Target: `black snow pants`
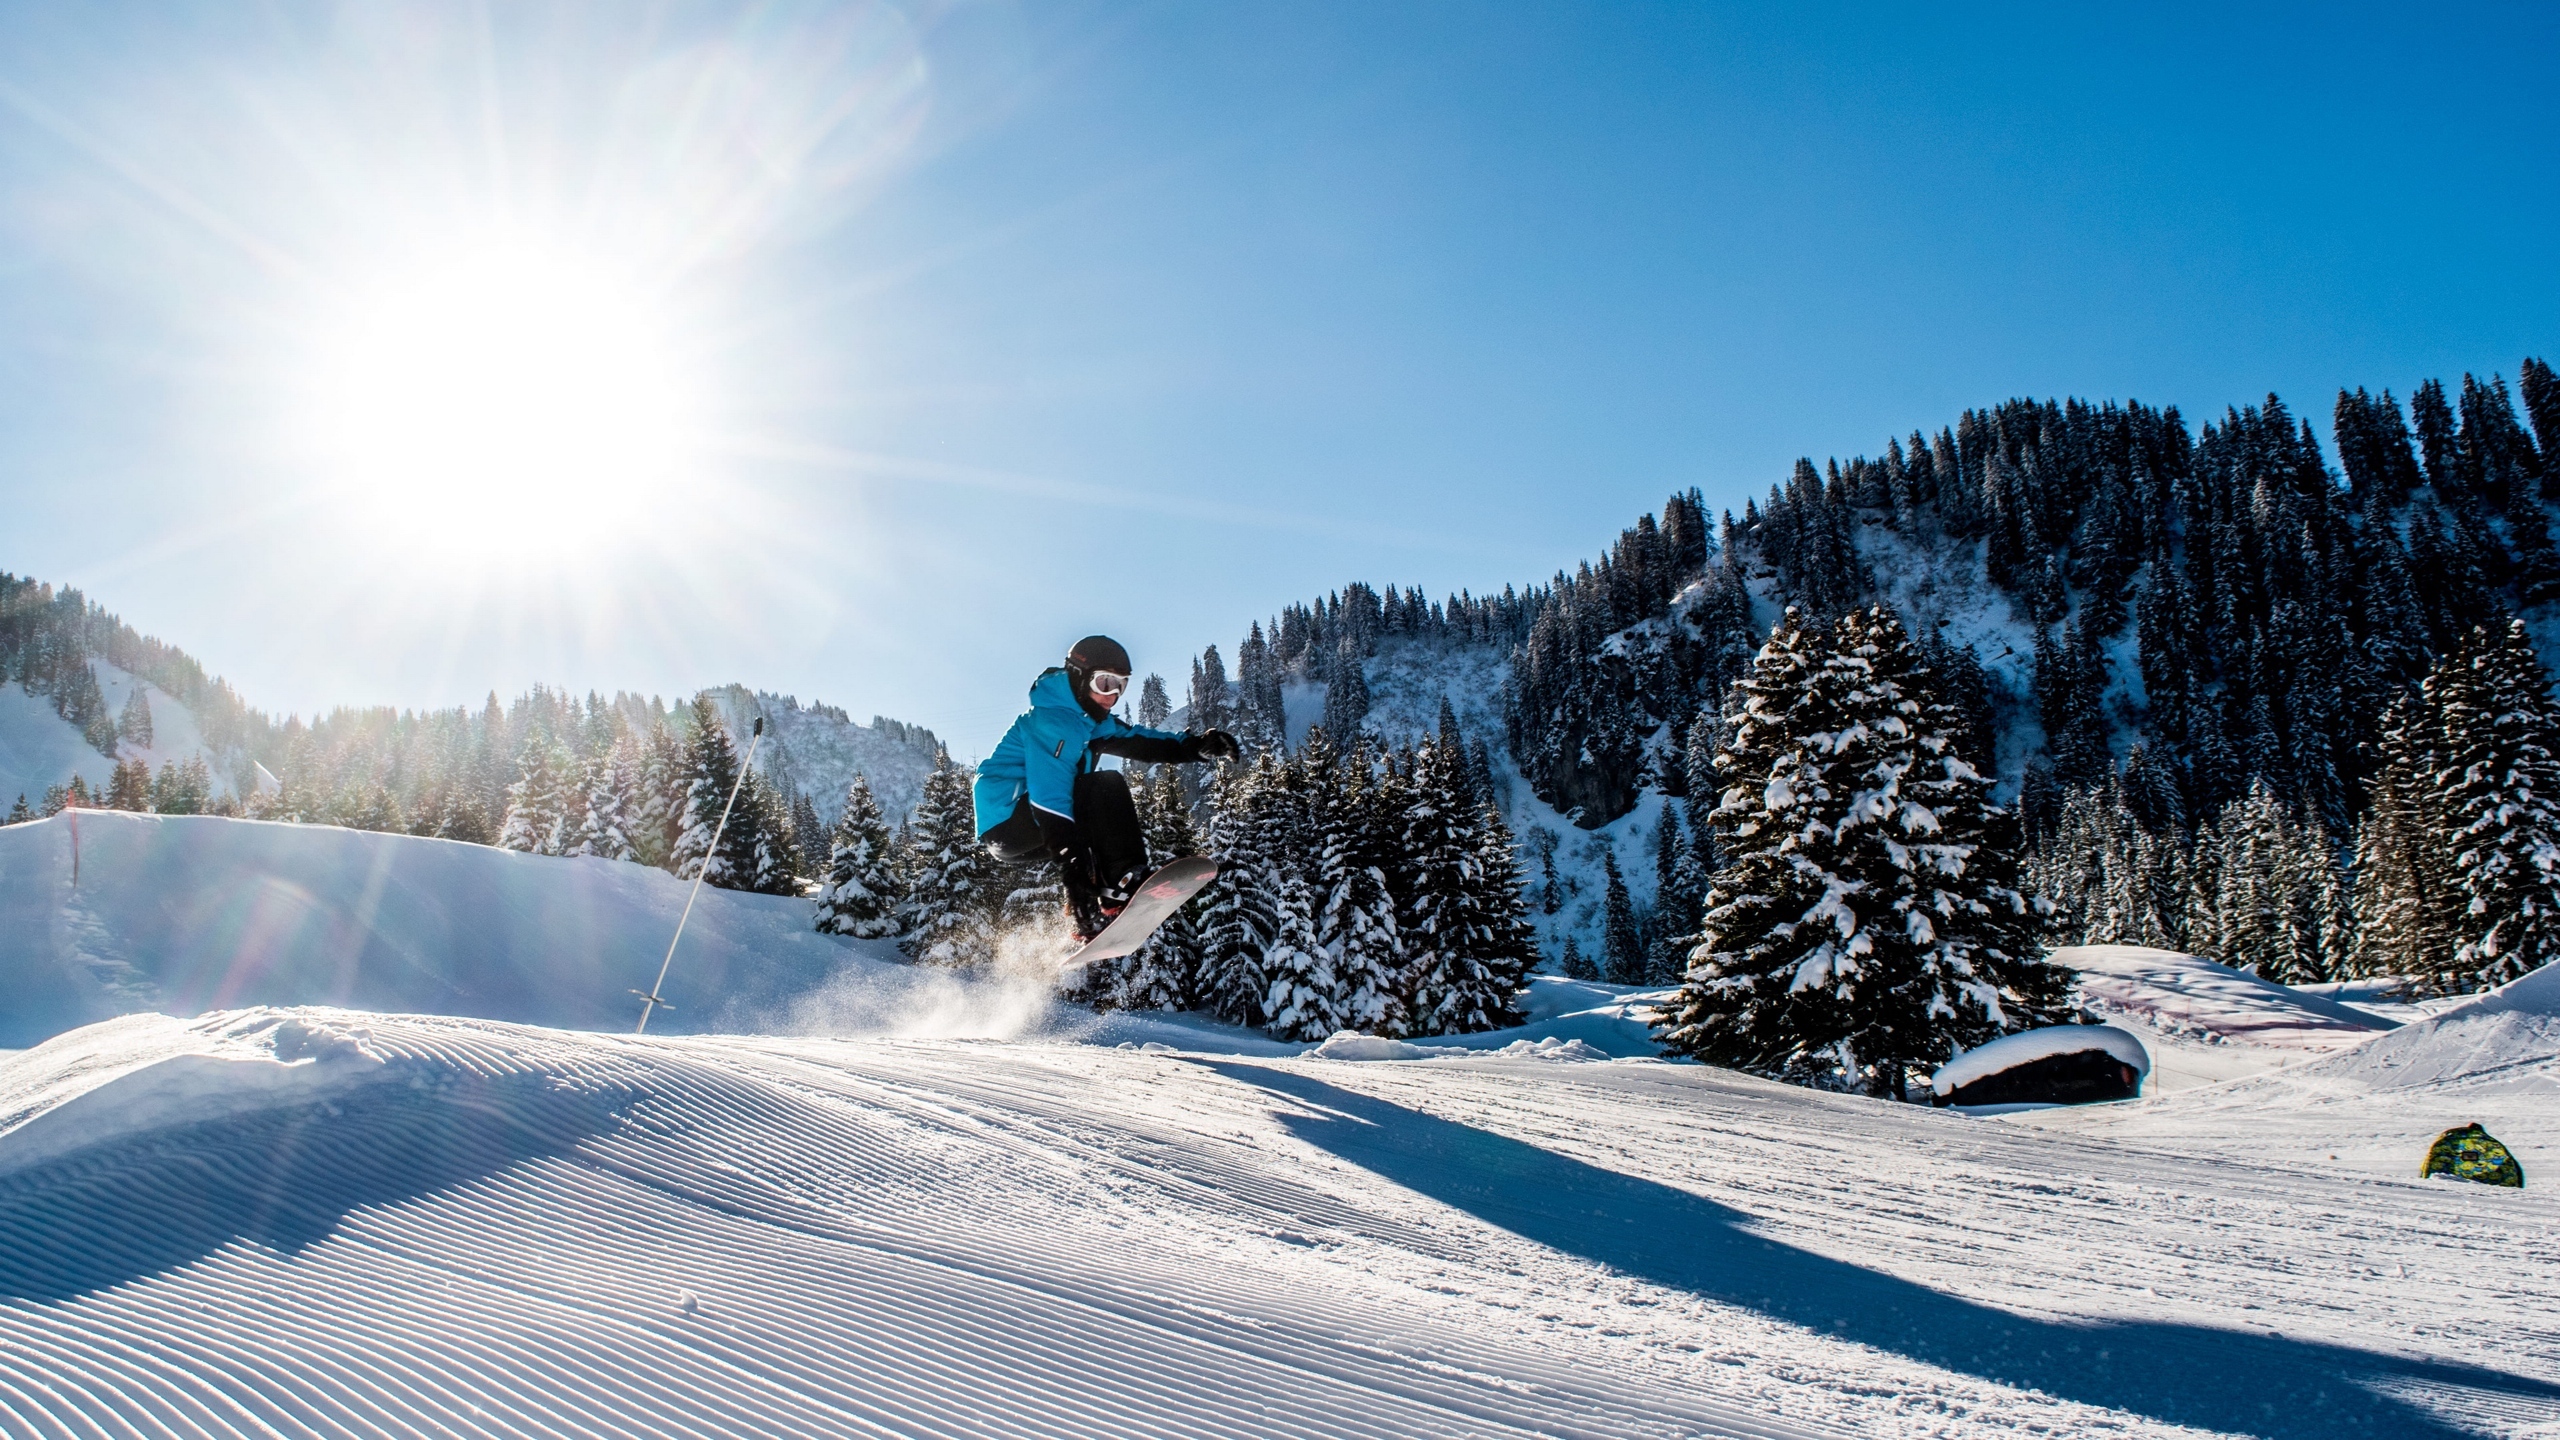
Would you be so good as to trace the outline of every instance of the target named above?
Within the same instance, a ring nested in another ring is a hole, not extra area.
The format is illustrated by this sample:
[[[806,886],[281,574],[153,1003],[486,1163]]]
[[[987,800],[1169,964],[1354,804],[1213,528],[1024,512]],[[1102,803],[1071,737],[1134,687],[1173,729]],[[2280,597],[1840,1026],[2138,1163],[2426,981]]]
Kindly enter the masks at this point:
[[[1022,798],[1011,816],[988,830],[982,837],[1000,861],[1019,864],[1045,852],[1059,860],[1070,899],[1081,915],[1097,899],[1115,909],[1126,893],[1105,894],[1143,877],[1147,862],[1144,834],[1125,775],[1114,769],[1079,773],[1073,785],[1073,820],[1043,811]]]

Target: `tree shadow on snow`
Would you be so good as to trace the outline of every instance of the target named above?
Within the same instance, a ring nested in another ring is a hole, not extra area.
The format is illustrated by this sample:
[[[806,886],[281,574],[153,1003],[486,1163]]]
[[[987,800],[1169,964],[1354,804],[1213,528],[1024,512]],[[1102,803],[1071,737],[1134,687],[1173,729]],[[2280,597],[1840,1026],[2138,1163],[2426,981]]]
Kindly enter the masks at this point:
[[[1278,1115],[1292,1133],[1333,1155],[1524,1238],[1658,1284],[1980,1378],[2175,1423],[2289,1440],[2326,1440],[2341,1433],[2435,1438],[2473,1434],[2402,1394],[2434,1391],[2466,1409],[2540,1409],[2560,1402],[2560,1385],[2482,1368],[2209,1327],[2145,1321],[2068,1323],[2028,1318],[1763,1238],[1750,1229],[1754,1217],[1676,1188],[1590,1165],[1515,1140],[1346,1090],[1297,1073],[1237,1062],[1195,1061],[1233,1079],[1299,1102]]]
[[[347,1213],[363,1207],[393,1203],[483,1178],[524,1160],[563,1153],[608,1126],[630,1096],[557,1089],[542,1075],[487,1077],[441,1070],[425,1095],[390,1078],[341,1094],[332,1101],[190,1125],[135,1141],[69,1155],[0,1179],[0,1299],[57,1302],[176,1269],[240,1240],[290,1254],[330,1235]]]

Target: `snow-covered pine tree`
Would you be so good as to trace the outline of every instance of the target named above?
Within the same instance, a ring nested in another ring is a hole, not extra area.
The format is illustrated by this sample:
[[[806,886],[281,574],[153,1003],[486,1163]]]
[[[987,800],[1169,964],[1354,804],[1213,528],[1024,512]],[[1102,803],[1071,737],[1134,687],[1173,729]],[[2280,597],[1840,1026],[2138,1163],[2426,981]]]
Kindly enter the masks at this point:
[[[499,848],[531,854],[560,854],[559,832],[565,811],[558,757],[547,736],[535,733],[527,735],[520,753],[517,779],[506,788],[506,810],[496,842]]]
[[[816,898],[814,928],[821,932],[868,939],[889,937],[898,931],[895,911],[900,894],[889,831],[866,777],[857,772],[849,784],[842,812],[830,838],[828,855]]]
[[[907,891],[899,911],[903,951],[919,962],[947,967],[980,964],[993,956],[992,865],[976,836],[969,774],[952,763],[947,755],[939,756],[903,836],[900,870]]]
[[[1497,807],[1489,799],[1476,805],[1476,852],[1466,899],[1466,943],[1432,1023],[1436,1033],[1471,1033],[1523,1024],[1518,998],[1541,959],[1530,920],[1511,834]]]
[[[1144,727],[1162,729],[1168,724],[1172,709],[1164,682],[1160,674],[1149,673],[1142,684],[1137,709],[1138,723]]]
[[[1228,722],[1227,679],[1223,662],[1216,645],[1209,645],[1193,666],[1187,701],[1187,724],[1192,733],[1202,733],[1209,729],[1226,729]]]
[[[1254,622],[1239,648],[1237,671],[1239,698],[1234,728],[1247,756],[1281,749],[1284,718],[1282,668],[1272,651],[1259,622]]]
[[[31,821],[37,817],[35,812],[29,805],[25,794],[20,792],[5,821],[0,823],[15,824]]]
[[[691,733],[684,770],[683,827],[670,852],[669,865],[680,879],[700,877],[709,885],[738,890],[754,890],[758,874],[759,814],[751,796],[739,790],[734,807],[729,802],[739,778],[741,759],[708,692],[696,696],[691,709]],[[715,833],[719,840],[718,854],[711,853]],[[721,824],[724,810],[729,813],[725,827]]]
[[[1317,936],[1318,908],[1323,899],[1293,865],[1275,868],[1271,904],[1274,932],[1260,963],[1268,985],[1261,1004],[1266,1032],[1284,1040],[1317,1041],[1355,1022],[1336,1003],[1343,988],[1336,977],[1332,960]]]
[[[1468,770],[1472,795],[1480,802],[1498,805],[1502,803],[1503,791],[1497,787],[1487,742],[1480,737],[1470,743],[1468,750]]]
[[[1604,977],[1612,984],[1637,985],[1644,983],[1648,972],[1647,955],[1636,913],[1613,850],[1604,851],[1605,888],[1604,892],[1602,961]]]
[[[2493,988],[2539,968],[2560,954],[2560,754],[2548,674],[2535,654],[2522,620],[2514,620],[2496,637],[2477,630],[2451,671],[2462,683],[2444,686],[2439,703],[2448,762],[2437,777],[2456,884],[2469,899],[2450,973],[2436,971],[2438,988]]]
[[[1647,984],[1676,985],[1685,976],[1687,947],[1694,941],[1705,884],[1705,873],[1697,862],[1695,848],[1683,841],[1676,807],[1666,800],[1656,829],[1656,901],[1648,917],[1646,941]]]
[[[1409,1019],[1401,1002],[1403,957],[1394,899],[1387,881],[1391,832],[1375,758],[1364,741],[1346,753],[1336,753],[1330,735],[1320,739],[1312,733],[1303,752],[1308,779],[1315,861],[1311,887],[1319,897],[1315,934],[1336,986],[1334,1001],[1342,1026],[1380,1035],[1402,1034]]]
[[[569,853],[620,861],[636,861],[641,857],[631,834],[636,780],[634,773],[635,750],[627,734],[588,762],[585,782],[586,806],[576,845]]]
[[[797,847],[797,872],[802,878],[816,881],[824,874],[828,852],[828,830],[816,813],[814,805],[805,792],[794,788],[791,793],[789,810],[792,835]]]
[[[1199,991],[1205,939],[1201,916],[1188,904],[1166,920],[1139,950],[1110,967],[1105,1004],[1124,1009],[1178,1010],[1191,1008]],[[1179,856],[1200,853],[1186,796],[1175,766],[1159,766],[1136,798],[1145,829],[1150,868]]]
[[[2434,778],[2441,766],[2426,704],[2414,690],[2395,699],[2384,714],[2376,749],[2379,763],[2368,793],[2367,811],[2356,831],[2355,937],[2349,971],[2361,976],[2434,974],[2460,944],[2459,929],[2468,901],[2452,871],[2446,826]]]
[[[655,720],[637,739],[639,763],[629,823],[631,836],[643,863],[675,869],[674,850],[683,830],[689,788],[686,747],[669,726]]]
[[[1363,654],[1356,636],[1345,634],[1332,655],[1324,674],[1327,684],[1322,723],[1338,749],[1356,745],[1371,702],[1365,678]]]
[[[151,748],[154,743],[154,731],[152,714],[143,685],[137,681],[133,686],[117,720],[116,731],[121,742],[145,749]]]
[[[1283,761],[1272,751],[1258,754],[1250,767],[1225,765],[1211,789],[1206,852],[1220,865],[1220,873],[1201,898],[1203,950],[1199,981],[1200,1003],[1220,1019],[1232,1024],[1259,1025],[1265,1020],[1264,1002],[1272,984],[1265,962],[1281,927],[1277,912],[1283,868],[1293,867],[1297,849],[1284,812],[1291,802]]]
[[[740,796],[739,809],[744,812],[752,806],[755,845],[753,879],[749,888],[757,893],[775,895],[800,895],[805,868],[804,853],[793,822],[792,807],[772,781],[759,772],[749,777],[746,794]],[[732,828],[740,824],[740,815],[731,818]]]
[[[117,762],[114,766],[105,802],[108,809],[147,813],[151,807],[149,768],[146,761],[135,759]]]
[[[1709,1061],[1808,1083],[1854,1085],[1885,1097],[1904,1094],[1910,1072],[2011,1029],[2054,1022],[2064,1014],[2069,977],[2039,957],[2043,906],[2022,891],[2013,818],[1989,802],[1989,785],[1955,750],[1962,717],[1930,690],[1927,673],[1896,615],[1880,606],[1819,628],[1790,608],[1737,688],[1741,706],[1714,764],[1723,788],[1715,817],[1724,865],[1713,878],[1687,981],[1659,1022],[1667,1046]]]
[[[1568,933],[1565,939],[1560,964],[1561,972],[1568,978],[1579,980],[1596,980],[1600,978],[1600,972],[1596,964],[1580,951],[1576,937]]]
[[[205,813],[212,798],[212,784],[209,768],[201,756],[192,756],[185,760],[166,762],[152,783],[151,807],[156,813],[182,815]]]
[[[1455,993],[1472,978],[1474,936],[1471,925],[1479,848],[1474,807],[1467,802],[1463,750],[1443,702],[1443,734],[1413,752],[1408,779],[1398,788],[1400,833],[1395,847],[1402,902],[1399,930],[1403,953],[1401,1002],[1412,1034],[1439,1034],[1448,1030],[1451,1008],[1464,1005]]]
[[[2252,968],[2281,984],[2332,980],[2347,970],[2350,921],[2344,869],[2324,826],[2281,801],[2264,776],[2252,778],[2247,794],[2222,809],[2206,827],[2212,839],[2197,852],[2211,861],[2198,886],[2206,905],[2190,917],[2188,940],[2198,950],[2233,965]]]

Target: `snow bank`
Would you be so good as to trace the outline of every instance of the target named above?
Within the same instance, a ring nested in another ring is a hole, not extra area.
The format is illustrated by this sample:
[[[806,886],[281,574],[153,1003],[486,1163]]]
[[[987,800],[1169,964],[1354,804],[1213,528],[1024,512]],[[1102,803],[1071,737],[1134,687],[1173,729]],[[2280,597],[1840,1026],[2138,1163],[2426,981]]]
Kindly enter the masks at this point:
[[[2051,954],[2054,962],[2078,972],[2083,1003],[2112,1017],[2130,1017],[2166,1033],[2215,1041],[2305,1052],[2324,1052],[2359,1043],[2396,1023],[2324,996],[2305,993],[2202,957],[2139,946],[2094,945],[2058,948]]]
[[[2053,1056],[2103,1049],[2147,1076],[2152,1064],[2148,1051],[2133,1034],[2112,1026],[2065,1025],[2042,1028],[2003,1036],[1956,1056],[1936,1073],[1931,1082],[1934,1093],[1942,1095],[1987,1076]]]

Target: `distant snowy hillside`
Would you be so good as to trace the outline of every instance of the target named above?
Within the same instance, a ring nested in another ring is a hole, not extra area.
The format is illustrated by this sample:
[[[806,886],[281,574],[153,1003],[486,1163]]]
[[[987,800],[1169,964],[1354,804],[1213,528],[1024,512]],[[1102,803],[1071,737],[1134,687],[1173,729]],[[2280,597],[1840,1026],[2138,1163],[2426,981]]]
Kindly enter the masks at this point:
[[[639,1002],[628,993],[655,977],[685,897],[685,884],[654,868],[595,859],[541,857],[442,840],[218,817],[78,812],[79,879],[72,885],[72,816],[0,828],[0,974],[8,977],[10,1002],[0,1009],[0,1047],[28,1045],[67,1028],[142,1009],[181,1013],[242,1004],[345,1004],[620,1030],[636,1021]],[[754,1023],[821,994],[836,993],[846,1013],[860,1012],[846,977],[859,977],[899,1004],[906,989],[952,981],[896,963],[890,946],[814,934],[807,901],[704,889],[664,992],[680,1007],[652,1023],[683,1032]]]
[[[21,795],[32,805],[42,802],[47,788],[67,784],[75,773],[94,789],[104,789],[115,764],[85,739],[79,729],[61,717],[48,699],[30,694],[16,681],[0,682],[0,814]]]
[[[472,1020],[260,1008],[108,1023],[0,1063],[0,1430],[42,1436],[572,1435],[1169,1437],[1674,1436],[2453,1436],[2542,1434],[2560,1420],[2560,1261],[2533,1237],[2560,1220],[2550,1195],[2341,1172],[2302,1152],[2356,1123],[2351,1111],[2299,1111],[2288,1146],[2200,1153],[1794,1089],[1699,1066],[1487,1057],[1358,1064],[1162,1047],[574,1034]]]
[[[894,825],[910,814],[920,799],[924,781],[943,749],[931,731],[878,716],[868,725],[855,723],[842,709],[816,703],[804,708],[796,697],[751,691],[736,684],[709,691],[742,750],[753,719],[762,714],[770,727],[756,766],[787,791],[796,790],[808,797],[822,821],[832,825],[840,815],[848,785],[857,772],[865,776],[884,813]]]
[[[164,765],[200,758],[206,762],[217,794],[231,790],[235,755],[219,752],[207,743],[191,711],[178,699],[106,661],[95,661],[93,670],[110,712],[121,714],[136,686],[143,687],[154,727],[150,746],[120,740],[115,759],[102,754],[44,698],[30,694],[19,682],[0,682],[0,814],[22,794],[32,806],[41,802],[48,788],[66,785],[76,773],[93,792],[103,794],[117,759],[142,759],[156,774]]]

